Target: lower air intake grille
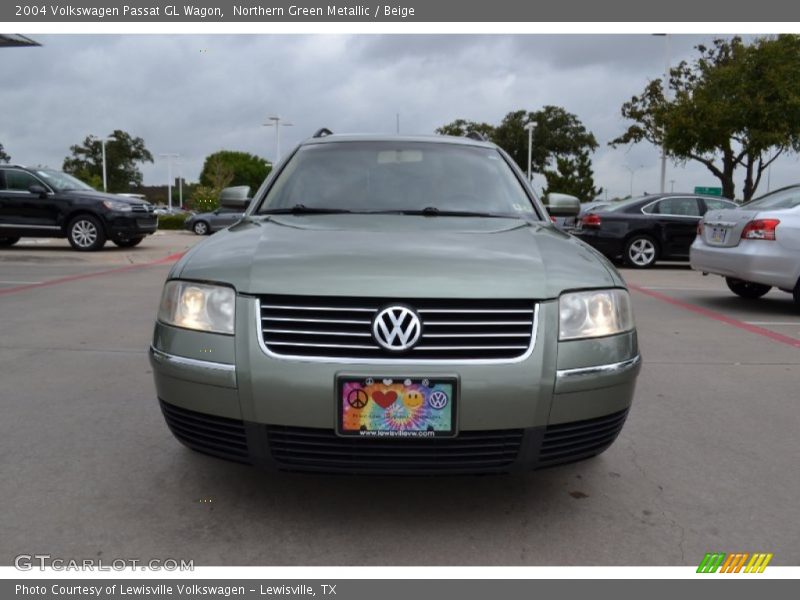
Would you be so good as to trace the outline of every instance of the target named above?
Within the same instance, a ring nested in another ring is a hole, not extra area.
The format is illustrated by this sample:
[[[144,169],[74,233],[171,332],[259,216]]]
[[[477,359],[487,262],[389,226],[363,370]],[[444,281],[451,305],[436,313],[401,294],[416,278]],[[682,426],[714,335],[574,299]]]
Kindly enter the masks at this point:
[[[391,471],[413,470],[419,472],[487,470],[500,469],[511,464],[518,455],[523,435],[522,430],[503,430],[472,432],[468,431],[462,432],[455,438],[427,440],[375,440],[353,439],[338,437],[333,430],[276,426],[267,426],[269,446],[273,459],[282,466],[289,468],[322,470]]]
[[[617,437],[625,421],[628,411],[625,410],[602,417],[557,425],[550,425],[546,429],[540,453],[540,466],[578,460],[597,454],[609,446]]]
[[[195,412],[162,402],[161,406],[164,417],[170,430],[177,439],[190,448],[200,452],[243,463],[250,463],[244,426],[241,421]]]

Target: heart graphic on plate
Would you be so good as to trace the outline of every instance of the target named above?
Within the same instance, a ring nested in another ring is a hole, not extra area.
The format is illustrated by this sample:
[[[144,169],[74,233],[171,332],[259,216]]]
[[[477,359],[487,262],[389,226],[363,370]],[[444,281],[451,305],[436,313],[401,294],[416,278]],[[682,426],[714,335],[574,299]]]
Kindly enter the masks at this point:
[[[392,405],[396,401],[398,397],[397,393],[391,390],[386,392],[378,390],[372,392],[371,396],[374,401],[380,406],[385,409]]]

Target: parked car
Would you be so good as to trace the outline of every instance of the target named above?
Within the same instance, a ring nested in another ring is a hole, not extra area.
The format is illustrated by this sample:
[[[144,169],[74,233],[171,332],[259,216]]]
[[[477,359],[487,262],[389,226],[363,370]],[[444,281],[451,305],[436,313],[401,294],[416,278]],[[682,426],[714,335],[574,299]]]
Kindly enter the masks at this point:
[[[552,216],[551,221],[560,229],[567,232],[573,232],[581,218],[587,214],[601,210],[606,207],[611,206],[613,202],[607,201],[590,201],[592,202],[581,203],[580,210],[577,216],[569,217],[558,217]]]
[[[794,185],[769,193],[738,208],[708,211],[698,228],[698,235],[691,248],[690,263],[693,269],[723,276],[730,290],[741,297],[753,299],[763,296],[774,287],[793,294],[795,302],[800,306],[800,185]]]
[[[50,169],[27,168],[19,165],[0,165],[0,247],[13,245],[22,237],[66,237],[73,248],[80,251],[92,251],[101,249],[108,239],[121,248],[137,246],[146,236],[157,230],[157,220],[151,204],[139,200],[97,191],[71,175]]]
[[[736,203],[722,198],[688,194],[667,194],[663,195],[650,195],[621,202],[584,215],[572,233],[613,260],[621,258],[627,265],[636,268],[651,268],[659,260],[688,260],[690,247],[696,234],[697,224],[707,210],[735,208]]]
[[[150,352],[157,394],[167,424],[177,439],[192,449],[228,459],[277,469],[359,473],[467,473],[524,470],[583,459],[604,451],[619,434],[631,403],[641,359],[625,280],[597,252],[553,227],[546,211],[511,158],[493,143],[454,137],[338,136],[323,130],[297,147],[264,183],[240,222],[199,243],[173,267],[165,284]],[[577,214],[577,199],[551,201],[551,215]]]
[[[193,232],[198,235],[209,235],[234,224],[241,219],[250,200],[249,196],[250,186],[233,186],[222,190],[220,194],[220,201],[223,205],[213,211],[199,214],[194,214],[184,222],[184,228]]]

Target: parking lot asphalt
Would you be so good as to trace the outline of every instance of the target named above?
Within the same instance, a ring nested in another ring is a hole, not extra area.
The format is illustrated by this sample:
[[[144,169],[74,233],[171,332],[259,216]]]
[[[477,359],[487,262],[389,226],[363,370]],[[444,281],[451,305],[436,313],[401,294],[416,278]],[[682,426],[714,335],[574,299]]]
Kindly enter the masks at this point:
[[[17,554],[46,553],[59,558],[181,558],[205,565],[695,565],[710,551],[774,553],[773,564],[799,564],[800,552],[799,406],[800,314],[788,294],[775,291],[755,302],[733,297],[719,277],[705,277],[678,263],[645,271],[621,270],[630,285],[644,362],[632,411],[620,438],[606,453],[589,461],[518,476],[421,478],[347,477],[272,474],[193,453],[173,440],[159,412],[146,353],[162,284],[173,258],[198,239],[177,231],[154,236],[135,249],[109,249],[90,255],[69,251],[63,242],[31,243],[0,251],[0,501],[0,564],[11,564]]]

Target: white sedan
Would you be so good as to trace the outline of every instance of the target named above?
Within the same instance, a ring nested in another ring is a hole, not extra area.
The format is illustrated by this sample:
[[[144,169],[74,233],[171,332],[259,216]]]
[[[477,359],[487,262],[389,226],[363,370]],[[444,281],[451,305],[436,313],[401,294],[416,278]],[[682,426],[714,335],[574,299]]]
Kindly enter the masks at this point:
[[[800,306],[800,185],[794,185],[770,193],[734,209],[714,210],[708,212],[698,226],[698,234],[690,250],[690,262],[693,269],[708,273],[724,276],[731,291],[744,298],[759,298],[775,287],[792,294],[796,303]]]

